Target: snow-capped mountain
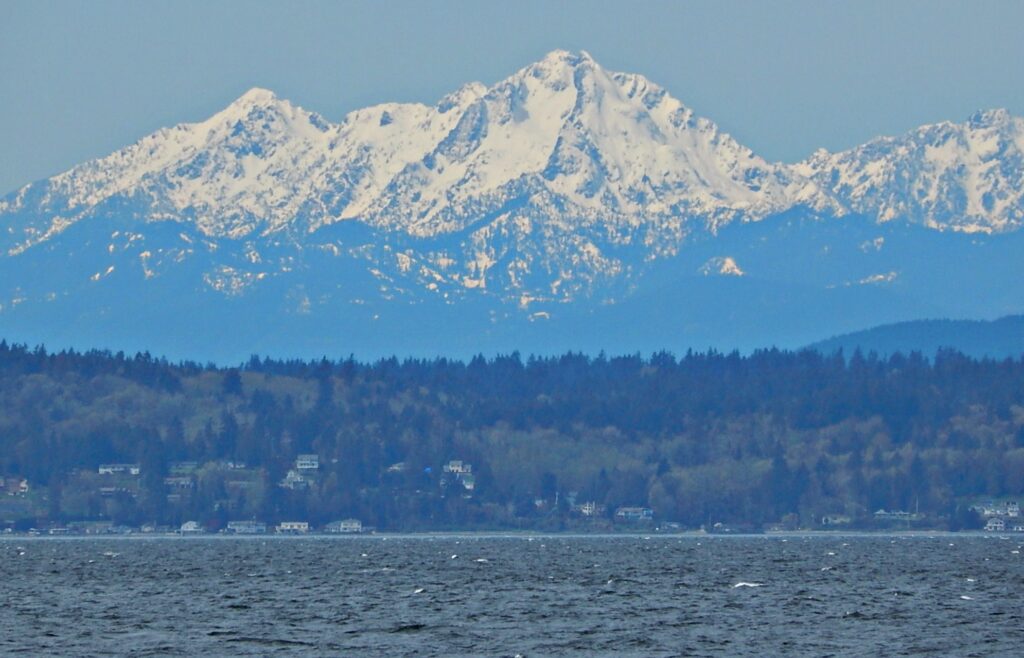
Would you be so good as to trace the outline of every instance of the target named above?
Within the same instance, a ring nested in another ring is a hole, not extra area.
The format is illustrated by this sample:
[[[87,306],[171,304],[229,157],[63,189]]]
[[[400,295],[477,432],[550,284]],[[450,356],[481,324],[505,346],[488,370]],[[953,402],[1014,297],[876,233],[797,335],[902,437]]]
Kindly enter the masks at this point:
[[[1024,216],[1024,122],[1001,110],[979,113],[963,124],[940,123],[833,155],[822,150],[795,165],[767,162],[643,76],[607,71],[586,53],[555,52],[491,86],[471,82],[432,105],[388,103],[352,112],[337,123],[255,88],[205,121],[162,129],[117,152],[0,198],[0,333],[13,326],[30,333],[43,320],[73,327],[96,322],[140,327],[155,294],[172,311],[164,326],[200,313],[237,323],[239,315],[319,318],[320,334],[343,320],[358,334],[361,326],[393,322],[397,342],[411,340],[405,331],[459,309],[446,323],[477,313],[488,333],[518,322],[555,327],[559,318],[575,314],[569,337],[595,328],[593,316],[630,309],[620,322],[646,312],[641,300],[654,307],[673,299],[672,331],[729,336],[741,322],[733,312],[710,312],[729,297],[701,296],[716,285],[758,287],[760,304],[792,286],[820,291],[874,290],[873,295],[913,292],[918,305],[901,298],[890,304],[900,312],[936,308],[935,297],[919,293],[911,261],[925,238],[908,241],[907,234],[1014,234]],[[1011,313],[1019,300],[999,297],[998,310]],[[421,322],[410,322],[412,306],[422,309]],[[279,330],[294,333],[295,325],[281,319]],[[192,315],[174,313],[186,302]],[[881,308],[874,297],[865,309]]]
[[[998,232],[1019,229],[1024,218],[1024,119],[1013,117],[1003,109],[975,113],[963,124],[944,122],[925,126],[900,137],[882,137],[850,150],[834,154],[821,150],[793,169],[814,180],[850,210],[871,216],[880,222],[901,219],[934,228],[971,232]]]
[[[353,112],[337,125],[255,88],[206,121],[161,130],[118,152],[23,189],[0,203],[0,217],[17,213],[23,221],[9,223],[6,250],[13,255],[45,241],[78,221],[128,206],[141,223],[170,220],[191,224],[208,238],[251,239],[279,232],[306,234],[333,223],[352,219],[382,230],[420,238],[469,231],[467,253],[425,256],[425,265],[435,271],[439,262],[468,261],[472,265],[456,275],[466,287],[487,287],[487,270],[504,259],[501,285],[517,287],[516,273],[532,268],[534,257],[550,263],[561,279],[623,271],[623,264],[603,255],[602,241],[618,246],[639,242],[646,258],[674,253],[688,231],[712,228],[736,218],[758,219],[800,204],[838,210],[838,206],[809,179],[784,166],[765,162],[642,76],[607,72],[586,53],[556,52],[489,88],[473,82],[434,105],[387,104]],[[496,233],[510,236],[521,257],[506,257],[504,247],[493,244]]]

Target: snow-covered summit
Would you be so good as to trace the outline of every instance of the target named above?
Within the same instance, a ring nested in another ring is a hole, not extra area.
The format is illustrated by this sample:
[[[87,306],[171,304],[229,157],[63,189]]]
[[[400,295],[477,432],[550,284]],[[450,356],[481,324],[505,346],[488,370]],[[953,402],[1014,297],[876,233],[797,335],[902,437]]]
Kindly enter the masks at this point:
[[[32,220],[20,227],[19,244],[24,248],[101,209],[106,202],[132,200],[142,221],[175,220],[192,222],[207,236],[241,237],[287,229],[311,230],[342,219],[359,219],[381,227],[425,236],[458,229],[512,205],[548,205],[551,222],[564,212],[591,217],[606,216],[630,223],[691,219],[716,223],[739,215],[758,217],[800,202],[826,207],[830,201],[813,184],[781,166],[767,163],[640,75],[607,72],[586,52],[555,51],[490,87],[472,82],[434,104],[386,104],[352,112],[338,125],[277,97],[272,91],[255,87],[205,121],[163,129],[116,153],[84,164],[5,199],[0,212],[23,209],[28,199],[36,199]]]
[[[193,223],[205,234],[240,237],[258,230],[272,230],[286,225],[302,215],[304,205],[315,193],[315,182],[307,175],[321,166],[334,127],[317,114],[305,111],[263,89],[252,89],[205,121],[162,129],[107,157],[87,162],[46,181],[25,187],[0,207],[0,211],[33,211],[21,227],[23,249],[86,217],[104,212],[107,204],[131,204],[134,213],[145,221],[175,220]],[[35,208],[24,208],[29,200],[35,200]]]
[[[432,104],[388,103],[353,111],[336,124],[257,86],[206,120],[162,129],[125,148],[0,198],[0,253],[19,255],[84,220],[105,215],[145,223],[168,221],[186,224],[211,240],[253,240],[286,234],[300,244],[325,227],[342,222],[362,222],[394,242],[455,236],[461,252],[402,253],[401,272],[419,272],[433,284],[442,279],[464,287],[486,288],[496,276],[504,290],[544,289],[555,298],[568,289],[628,273],[634,264],[676,254],[688,235],[715,231],[728,222],[757,220],[801,206],[824,217],[856,212],[881,222],[901,219],[940,229],[999,232],[1018,228],[1024,218],[1024,124],[1005,110],[980,111],[961,124],[937,123],[896,138],[879,138],[842,154],[820,151],[796,166],[766,161],[642,75],[607,71],[589,53],[557,50],[490,86],[473,81]]]
[[[1024,119],[1013,117],[1005,108],[977,112],[962,123],[944,122],[923,126],[900,137],[882,137],[850,150],[834,154],[821,150],[793,169],[814,180],[852,210],[875,217],[880,222],[901,219],[938,229],[971,232],[998,232],[1018,229],[1024,219]]]
[[[713,224],[741,214],[754,219],[799,203],[826,207],[830,201],[814,184],[778,165],[767,163],[642,76],[606,71],[586,52],[556,51],[494,85],[465,108],[456,124],[423,159],[410,162],[370,209],[369,221],[424,234],[455,230],[524,201],[542,204],[556,200],[560,214],[623,220],[632,224],[696,218]]]

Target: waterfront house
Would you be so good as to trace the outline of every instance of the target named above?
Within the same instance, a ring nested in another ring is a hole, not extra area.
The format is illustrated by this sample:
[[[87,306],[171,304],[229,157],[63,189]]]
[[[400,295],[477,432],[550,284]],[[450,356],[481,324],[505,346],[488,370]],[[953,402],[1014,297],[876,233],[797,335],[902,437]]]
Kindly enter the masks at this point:
[[[999,517],[1020,518],[1020,505],[1015,501],[999,503],[1000,504],[990,501],[986,503],[975,505],[971,509],[977,512],[986,518],[995,517]]]
[[[984,529],[986,532],[1006,532],[1006,525],[1005,520],[1001,517],[996,517],[994,516],[988,520]]]
[[[360,533],[363,529],[362,523],[359,519],[349,519],[335,521],[327,524],[324,528],[325,532],[333,534],[349,534]]]
[[[243,535],[264,534],[268,531],[265,523],[254,521],[229,521],[225,530],[229,534]]]
[[[645,507],[619,507],[615,513],[615,520],[625,522],[632,522],[653,521],[653,510]]]
[[[183,535],[188,534],[200,534],[204,532],[202,527],[197,521],[187,521],[180,526],[179,533]]]
[[[276,532],[280,534],[304,534],[309,532],[309,526],[308,522],[301,521],[284,521],[279,524],[276,529]]]

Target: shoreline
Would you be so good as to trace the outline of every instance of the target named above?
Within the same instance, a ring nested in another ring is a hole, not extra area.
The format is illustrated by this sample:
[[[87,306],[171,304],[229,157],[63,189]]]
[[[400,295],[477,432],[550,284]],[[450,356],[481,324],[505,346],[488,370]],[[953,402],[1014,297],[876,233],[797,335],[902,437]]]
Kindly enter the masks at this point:
[[[908,538],[932,538],[943,537],[986,538],[1008,540],[1016,538],[1024,540],[1024,533],[1000,533],[977,530],[965,531],[934,530],[860,531],[835,531],[796,530],[759,533],[708,533],[700,531],[663,533],[654,532],[588,533],[566,532],[500,531],[441,531],[350,533],[346,534],[313,532],[298,534],[268,533],[262,534],[190,533],[150,533],[64,534],[60,535],[17,533],[0,534],[0,541],[27,540],[281,540],[373,540],[496,539],[534,540],[539,539],[639,539],[644,540],[667,539],[734,539],[853,538],[895,537]]]

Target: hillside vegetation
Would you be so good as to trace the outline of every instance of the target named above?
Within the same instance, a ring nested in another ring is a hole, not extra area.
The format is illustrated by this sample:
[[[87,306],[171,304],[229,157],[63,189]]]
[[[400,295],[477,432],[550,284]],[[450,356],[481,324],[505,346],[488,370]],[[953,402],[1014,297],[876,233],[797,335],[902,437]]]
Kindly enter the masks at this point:
[[[870,525],[878,509],[919,511],[921,524],[958,528],[978,521],[966,508],[978,499],[1012,498],[1024,493],[1024,362],[979,360],[944,351],[929,361],[916,354],[886,358],[764,351],[746,357],[716,352],[613,357],[570,354],[555,358],[479,357],[465,363],[450,360],[298,361],[253,360],[231,369],[103,352],[57,352],[0,343],[0,476],[27,480],[30,492],[0,496],[0,522],[27,525],[101,518],[128,525],[175,524],[194,519],[215,530],[233,519],[304,519],[318,525],[349,516],[381,529],[508,528],[555,529],[611,526],[620,507],[649,507],[657,524],[674,521],[685,527],[817,526],[825,516],[848,517],[851,525]],[[316,455],[320,467],[296,481],[295,461],[298,455]],[[138,474],[98,474],[103,464],[137,464]],[[472,477],[445,471],[452,459],[472,466]]]

